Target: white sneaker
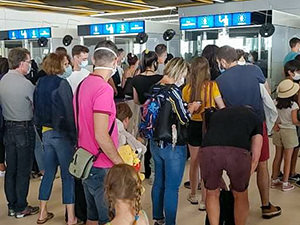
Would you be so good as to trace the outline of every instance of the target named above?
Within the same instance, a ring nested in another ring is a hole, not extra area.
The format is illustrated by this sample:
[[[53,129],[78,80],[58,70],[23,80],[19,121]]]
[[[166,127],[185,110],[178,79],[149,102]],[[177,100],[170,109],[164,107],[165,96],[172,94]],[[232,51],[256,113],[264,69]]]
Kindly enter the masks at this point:
[[[295,186],[288,182],[284,182],[286,183],[282,183],[282,190],[283,192],[287,192],[295,189]]]
[[[197,205],[198,203],[198,196],[196,195],[189,194],[187,198],[188,201],[193,205]]]
[[[0,171],[0,177],[5,177],[5,171]]]
[[[206,207],[205,202],[201,201],[200,200],[199,207],[199,211],[205,211],[206,209]]]

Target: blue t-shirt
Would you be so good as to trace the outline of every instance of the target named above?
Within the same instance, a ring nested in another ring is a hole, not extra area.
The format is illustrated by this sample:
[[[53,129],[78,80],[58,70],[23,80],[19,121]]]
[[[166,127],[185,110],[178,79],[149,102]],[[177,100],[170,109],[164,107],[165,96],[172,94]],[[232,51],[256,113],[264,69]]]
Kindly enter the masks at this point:
[[[289,61],[294,60],[299,53],[291,51],[291,52],[288,53],[284,59],[283,63],[284,65]]]
[[[237,65],[227,70],[219,76],[216,80],[226,106],[243,106],[247,105],[252,107],[258,116],[261,121],[264,121],[265,116],[264,115],[263,103],[261,97],[259,83],[265,83],[266,80],[261,70],[258,66],[252,65]]]

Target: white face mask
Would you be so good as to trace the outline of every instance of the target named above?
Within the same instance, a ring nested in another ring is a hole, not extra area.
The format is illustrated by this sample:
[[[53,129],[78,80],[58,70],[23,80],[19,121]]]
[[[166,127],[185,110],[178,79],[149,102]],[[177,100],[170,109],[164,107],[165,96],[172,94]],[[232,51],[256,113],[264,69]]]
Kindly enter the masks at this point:
[[[246,65],[246,62],[244,61],[238,61],[238,65]]]
[[[86,68],[88,65],[88,60],[84,60],[84,62],[83,60],[79,66],[81,68]]]
[[[112,72],[110,76],[111,77],[116,73],[117,69],[116,68],[106,67],[95,67],[94,70],[100,69],[107,70],[111,70]]]
[[[293,76],[293,80],[297,80],[296,81],[300,80],[300,73],[294,72],[295,76]]]
[[[181,87],[185,82],[185,80],[186,79],[182,78],[175,83],[175,84],[177,87]]]
[[[107,70],[111,70],[112,72],[110,76],[111,77],[117,72],[117,68],[115,66],[114,68],[108,67],[95,67],[94,70],[101,69]],[[94,52],[95,52],[99,50],[105,50],[111,52],[117,59],[117,55],[112,49],[105,47],[100,47],[94,50]]]
[[[27,73],[28,75],[31,71],[31,64],[29,64],[28,67]]]

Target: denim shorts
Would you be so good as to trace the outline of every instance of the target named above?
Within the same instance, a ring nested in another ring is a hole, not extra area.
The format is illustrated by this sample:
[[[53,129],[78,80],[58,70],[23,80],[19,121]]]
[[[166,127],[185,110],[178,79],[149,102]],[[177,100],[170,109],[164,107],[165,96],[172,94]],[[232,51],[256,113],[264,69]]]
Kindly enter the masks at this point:
[[[84,180],[83,181],[83,185],[86,199],[87,207],[87,219],[93,221],[98,221],[100,225],[101,224],[105,224],[110,221],[109,218],[108,205],[105,199],[104,190],[104,180],[106,175],[108,171],[108,169],[92,167],[88,178]]]

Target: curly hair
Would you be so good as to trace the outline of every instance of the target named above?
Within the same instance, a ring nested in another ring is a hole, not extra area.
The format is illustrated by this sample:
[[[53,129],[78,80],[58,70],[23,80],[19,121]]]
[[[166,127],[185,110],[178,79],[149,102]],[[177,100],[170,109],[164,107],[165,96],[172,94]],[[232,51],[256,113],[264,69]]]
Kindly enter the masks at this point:
[[[114,217],[114,210],[117,200],[125,201],[132,205],[135,212],[135,220],[132,225],[137,225],[138,216],[141,210],[141,197],[143,188],[142,186],[142,182],[138,174],[132,166],[125,164],[118,164],[111,168],[106,177],[105,182],[105,192],[109,207],[109,216],[111,221]]]

